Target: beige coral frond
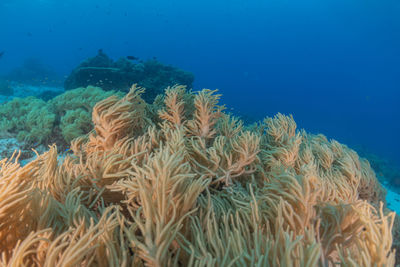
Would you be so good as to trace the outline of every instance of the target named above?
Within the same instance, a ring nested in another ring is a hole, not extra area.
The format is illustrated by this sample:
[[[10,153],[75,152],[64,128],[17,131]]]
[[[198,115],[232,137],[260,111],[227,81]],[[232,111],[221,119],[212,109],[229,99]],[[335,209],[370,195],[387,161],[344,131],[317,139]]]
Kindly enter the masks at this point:
[[[145,167],[133,166],[132,178],[138,182],[133,188],[137,193],[140,200],[141,206],[136,212],[135,221],[144,238],[138,239],[131,230],[127,232],[134,245],[138,250],[141,256],[149,266],[160,266],[171,256],[170,247],[182,225],[183,219],[190,214],[192,210],[198,195],[205,189],[208,183],[207,180],[195,178],[195,174],[190,173],[190,168],[188,164],[184,162],[184,155],[182,150],[173,152],[167,147],[162,147],[158,153],[151,157]]]
[[[395,259],[396,251],[391,249],[392,237],[392,231],[395,215],[394,211],[384,216],[383,209],[383,204],[381,203],[378,213],[370,204],[364,203],[358,206],[357,213],[360,217],[360,219],[362,230],[359,236],[355,241],[356,243],[352,249],[347,249],[341,244],[339,248],[339,253],[341,264],[348,266],[395,266]]]
[[[168,87],[165,91],[165,99],[164,101],[166,108],[159,111],[159,117],[164,120],[166,120],[173,125],[179,127],[183,125],[185,119],[184,112],[184,95],[186,91],[186,86],[176,85],[172,87]]]
[[[241,132],[243,128],[243,121],[240,120],[236,117],[224,114],[223,114],[219,123],[217,126],[218,127],[218,131],[221,135],[226,137],[229,138],[233,138]]]
[[[217,178],[215,182],[220,182],[222,178],[227,186],[232,184],[232,179],[246,174],[247,175],[251,174],[255,171],[255,167],[251,165],[258,160],[257,155],[259,152],[259,145],[260,139],[258,135],[253,133],[248,132],[244,132],[237,136],[231,140],[231,153],[224,153],[224,161],[226,165],[221,164],[220,168],[224,171],[224,176]]]
[[[291,138],[295,136],[297,126],[292,116],[286,116],[280,113],[279,113],[272,118],[267,118],[263,121],[267,126],[267,131],[266,129],[267,136],[270,140],[271,142],[285,144]]]
[[[100,148],[106,151],[112,148],[116,141],[142,129],[144,122],[144,115],[145,103],[140,96],[144,91],[144,89],[133,85],[128,94],[119,100],[116,96],[112,96],[96,104],[93,110],[92,117],[95,128],[96,135],[91,137],[89,145],[95,147],[98,151]]]
[[[216,133],[214,127],[217,122],[217,120],[220,116],[224,106],[217,106],[221,95],[214,93],[218,90],[212,90],[204,89],[195,96],[194,104],[196,108],[194,118],[188,122],[189,133],[192,135],[197,136],[204,138],[212,138]]]

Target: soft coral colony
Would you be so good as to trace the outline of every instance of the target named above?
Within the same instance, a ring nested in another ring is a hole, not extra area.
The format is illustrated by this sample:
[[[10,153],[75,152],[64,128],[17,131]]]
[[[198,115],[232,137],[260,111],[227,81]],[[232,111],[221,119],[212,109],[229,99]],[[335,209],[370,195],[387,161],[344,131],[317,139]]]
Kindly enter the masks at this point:
[[[220,96],[215,91],[205,90],[194,93],[179,85],[169,88],[151,104],[145,103],[141,97],[144,89],[135,86],[123,97],[112,96],[96,104],[92,113],[94,128],[89,134],[73,140],[71,146],[72,154],[60,160],[55,145],[25,166],[19,166],[17,153],[11,158],[1,160],[0,181],[0,266],[335,266],[394,266],[395,251],[391,249],[394,213],[385,211],[381,202],[385,194],[367,161],[360,159],[354,151],[335,141],[328,141],[323,135],[313,135],[297,130],[293,118],[280,114],[252,126],[244,126],[240,120],[224,112],[224,107],[218,104]]]

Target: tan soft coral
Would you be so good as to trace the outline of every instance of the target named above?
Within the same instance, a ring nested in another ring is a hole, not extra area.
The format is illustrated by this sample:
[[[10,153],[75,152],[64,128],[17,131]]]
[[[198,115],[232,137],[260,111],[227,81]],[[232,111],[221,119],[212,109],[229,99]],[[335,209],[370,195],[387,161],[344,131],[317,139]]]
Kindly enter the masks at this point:
[[[221,114],[221,112],[225,107],[217,105],[221,95],[215,94],[216,90],[212,91],[213,90],[204,89],[195,96],[194,104],[196,108],[195,111],[194,118],[188,121],[189,134],[203,138],[214,138],[216,131],[214,127],[217,121]]]
[[[25,264],[41,266],[50,265],[110,266],[309,266],[332,266],[339,264],[350,266],[393,266],[395,252],[391,250],[394,213],[383,213],[380,203],[384,198],[384,193],[370,166],[353,151],[335,141],[328,141],[323,135],[312,135],[298,130],[292,117],[279,114],[252,127],[245,127],[240,120],[223,112],[224,107],[217,104],[220,97],[215,91],[203,90],[195,94],[187,91],[183,86],[176,85],[170,88],[151,105],[145,103],[140,96],[144,89],[133,86],[125,97],[112,96],[98,103],[92,113],[94,128],[89,134],[73,140],[71,146],[72,154],[60,161],[54,146],[24,167],[10,160],[2,160],[0,172],[0,249],[2,253],[0,265]]]
[[[106,151],[112,148],[117,141],[129,135],[133,132],[135,135],[139,135],[144,123],[144,115],[145,103],[140,96],[144,91],[144,89],[134,86],[133,85],[128,94],[121,99],[115,96],[112,96],[96,104],[93,110],[92,117],[94,125],[95,134],[89,135],[90,141],[88,144],[89,147],[93,147],[94,150],[99,150]]]

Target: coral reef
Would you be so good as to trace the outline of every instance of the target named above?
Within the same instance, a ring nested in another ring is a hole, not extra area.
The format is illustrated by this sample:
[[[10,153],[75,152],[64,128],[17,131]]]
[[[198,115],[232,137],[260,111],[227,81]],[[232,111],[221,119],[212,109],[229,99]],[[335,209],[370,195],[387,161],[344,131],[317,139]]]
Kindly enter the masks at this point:
[[[389,185],[394,190],[398,192],[400,192],[400,169],[397,167],[396,169],[396,164],[387,159],[378,156],[372,153],[366,152],[364,148],[364,151],[360,150],[362,156],[368,159],[372,167],[375,171],[382,182]]]
[[[44,101],[33,97],[29,97],[25,98],[15,98],[9,102],[1,106],[0,111],[0,129],[1,137],[8,137],[11,135],[15,136],[18,140],[30,143],[39,142],[37,143],[45,142],[49,137],[52,131],[55,120],[55,116],[49,109]]]
[[[396,253],[397,251],[395,258],[396,256],[395,263],[396,261],[396,266],[398,266],[400,262],[400,252],[399,254],[400,248],[400,219],[398,215],[397,215],[394,222],[392,234],[393,238],[393,243],[392,247],[396,249]]]
[[[9,81],[0,77],[0,95],[9,96],[13,95],[14,93],[14,91]]]
[[[60,146],[64,147],[73,139],[82,135],[86,134],[92,129],[91,114],[92,108],[97,102],[106,98],[114,94],[121,95],[123,94],[112,91],[105,91],[96,87],[90,86],[86,88],[79,88],[65,92],[46,102],[40,99],[31,96],[26,98],[16,98],[0,106],[0,138],[16,137],[19,142],[23,142],[31,146],[45,145],[55,143]]]
[[[154,104],[148,104],[142,99],[143,89],[134,85],[124,97],[112,96],[95,104],[92,114],[94,130],[71,141],[72,154],[59,161],[55,145],[22,168],[19,164],[17,155],[0,161],[0,265],[11,266],[251,266],[395,266],[395,252],[392,248],[392,230],[395,214],[384,210],[384,192],[368,163],[346,146],[320,135],[313,135],[297,130],[293,117],[280,114],[248,127],[236,118],[224,113],[224,107],[218,105],[220,97],[215,91],[203,90],[197,93],[187,92],[184,86],[168,87],[164,96],[157,97]]]
[[[51,87],[42,85],[38,86],[26,84],[19,83],[14,81],[7,81],[8,90],[10,89],[9,95],[5,94],[0,94],[0,103],[4,103],[8,102],[17,97],[24,98],[28,96],[33,96],[41,99],[47,101],[55,97],[56,96],[65,92],[64,88],[56,87]]]
[[[7,74],[6,74],[5,78],[11,81],[29,85],[42,86],[60,86],[62,83],[62,78],[56,73],[48,66],[41,62],[41,60],[37,58],[27,58],[20,67],[18,67],[12,70]]]
[[[56,127],[53,132],[61,131],[61,133],[64,142],[69,143],[73,139],[84,134],[86,134],[92,129],[91,114],[92,109],[97,102],[115,94],[122,95],[113,91],[105,91],[97,87],[89,86],[84,88],[79,88],[65,92],[65,93],[57,96],[48,102],[50,109],[54,112],[60,123]]]
[[[190,73],[171,66],[165,65],[154,59],[134,63],[126,58],[120,58],[115,61],[111,59],[100,49],[97,55],[84,61],[72,71],[65,81],[64,86],[66,90],[74,89],[80,87],[86,87],[90,85],[100,87],[104,90],[117,90],[127,92],[132,84],[136,83],[141,86],[146,88],[146,92],[142,97],[148,102],[153,101],[155,97],[163,92],[164,88],[177,84],[181,84],[191,88],[194,80],[194,75]]]

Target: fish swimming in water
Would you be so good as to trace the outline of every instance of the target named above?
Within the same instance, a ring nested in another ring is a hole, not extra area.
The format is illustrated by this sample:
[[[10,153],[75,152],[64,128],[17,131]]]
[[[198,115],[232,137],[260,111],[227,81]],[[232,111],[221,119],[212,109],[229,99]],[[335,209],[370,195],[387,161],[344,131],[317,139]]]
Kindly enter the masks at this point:
[[[4,54],[6,52],[2,51],[0,53],[0,59]]]

